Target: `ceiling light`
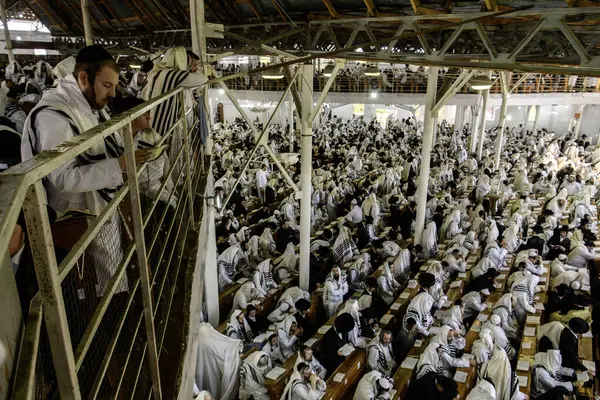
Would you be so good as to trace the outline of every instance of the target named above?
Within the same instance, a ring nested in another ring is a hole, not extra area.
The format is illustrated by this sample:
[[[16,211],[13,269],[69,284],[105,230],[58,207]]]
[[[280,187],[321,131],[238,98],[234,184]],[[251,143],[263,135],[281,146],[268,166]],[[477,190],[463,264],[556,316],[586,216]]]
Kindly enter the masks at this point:
[[[329,77],[332,75],[334,68],[334,64],[330,63],[324,68],[323,76],[324,75],[325,77]]]
[[[142,65],[132,64],[131,63],[130,68],[134,69],[138,69],[142,67],[140,66]]]
[[[518,107],[519,111],[522,107],[520,106]]]
[[[380,75],[380,70],[375,66],[368,66],[365,71],[365,76],[372,77],[376,77]]]
[[[489,89],[492,85],[492,83],[489,77],[485,76],[479,76],[471,79],[469,82],[470,87],[474,90],[485,90]]]
[[[551,115],[552,114],[558,115],[559,113],[555,111],[551,111]]]
[[[224,95],[225,94],[225,90],[223,89],[219,89],[219,93],[220,95]]]
[[[511,121],[512,120],[512,116],[508,115],[507,115],[506,119],[509,121]]]
[[[277,80],[285,78],[282,69],[278,69],[280,70],[271,70],[263,72],[262,75],[263,79],[273,80]]]
[[[371,92],[371,98],[377,98],[377,93],[375,92]]]
[[[22,39],[19,35],[18,37],[17,35],[16,40],[21,40]]]

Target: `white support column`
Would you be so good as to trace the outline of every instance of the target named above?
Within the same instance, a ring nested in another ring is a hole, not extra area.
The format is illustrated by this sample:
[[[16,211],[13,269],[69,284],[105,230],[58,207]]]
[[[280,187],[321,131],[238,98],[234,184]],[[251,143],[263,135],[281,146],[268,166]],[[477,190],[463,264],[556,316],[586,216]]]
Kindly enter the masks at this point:
[[[302,105],[301,136],[301,191],[302,195],[300,209],[300,250],[299,283],[300,288],[307,291],[309,287],[310,275],[310,246],[311,224],[311,199],[312,157],[312,129],[311,118],[313,103],[313,82],[314,66],[310,64],[299,66],[302,68],[300,78],[301,100]]]
[[[580,115],[576,122],[574,133],[575,138],[579,138],[582,122],[583,113],[585,108],[585,104],[579,106],[579,113]]]
[[[435,113],[434,124],[433,133],[432,146],[435,146],[437,140],[438,126],[439,121],[438,123],[437,113]]]
[[[293,154],[294,144],[294,107],[293,97],[290,91],[289,98],[289,141],[290,139],[289,148],[289,152]]]
[[[508,87],[509,75],[507,72],[501,72],[502,98],[499,126],[500,128],[499,132],[497,136],[495,153],[494,162],[495,170],[499,169],[501,155],[504,138],[504,133],[506,124],[507,108],[509,93]]]
[[[541,108],[541,105],[536,105],[535,108],[535,115],[534,122],[532,130],[533,133],[536,133],[537,131],[539,120]]]
[[[463,125],[464,121],[465,107],[463,106],[457,105],[456,108],[455,118],[454,127],[455,131],[459,131],[462,130]]]
[[[5,0],[0,0],[0,17],[1,17],[4,29],[5,43],[6,49],[8,54],[9,64],[15,61],[9,29],[7,23],[8,21],[5,8]]]
[[[90,7],[89,0],[81,0],[81,8],[83,21],[85,41],[87,46],[93,45],[94,43],[93,37],[93,33],[90,16]]]
[[[478,160],[482,160],[482,154],[485,135],[486,112],[489,94],[489,89],[482,91],[482,95],[483,101],[482,106],[480,110],[479,121],[479,129],[478,150],[477,154]]]
[[[439,67],[429,67],[426,100],[425,108],[424,123],[423,140],[420,171],[416,196],[417,206],[417,211],[415,229],[414,244],[421,244],[422,234],[424,230],[428,183],[430,174],[430,162],[435,124],[437,117],[437,113],[433,113],[432,111],[436,103],[436,98],[438,75]]]
[[[471,106],[472,113],[471,114],[471,137],[469,153],[472,154],[476,152],[477,141],[478,135],[478,126],[479,118],[478,118],[480,110],[481,98],[481,92],[478,97],[476,106]]]

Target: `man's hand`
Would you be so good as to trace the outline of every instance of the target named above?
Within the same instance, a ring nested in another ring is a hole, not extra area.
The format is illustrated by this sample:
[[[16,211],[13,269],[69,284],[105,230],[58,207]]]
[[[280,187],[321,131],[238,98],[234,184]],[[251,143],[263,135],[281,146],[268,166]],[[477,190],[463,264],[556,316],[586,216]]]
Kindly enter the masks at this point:
[[[151,149],[140,149],[135,151],[135,159],[136,165],[139,165],[144,163],[148,161],[148,160],[151,156]],[[126,157],[127,156],[123,155],[119,158],[119,164],[122,171],[124,172],[127,170]]]
[[[469,363],[471,367],[476,366],[477,363],[475,359],[471,359],[470,358]]]

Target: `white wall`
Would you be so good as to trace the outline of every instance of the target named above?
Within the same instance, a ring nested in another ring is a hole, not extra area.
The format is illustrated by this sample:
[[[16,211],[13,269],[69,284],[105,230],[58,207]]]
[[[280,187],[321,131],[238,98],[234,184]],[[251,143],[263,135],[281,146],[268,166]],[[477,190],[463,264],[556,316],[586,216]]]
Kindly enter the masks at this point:
[[[509,99],[507,126],[511,127],[527,123],[527,129],[533,129],[533,121],[527,121],[526,110],[537,104],[541,105],[538,128],[544,127],[560,136],[569,130],[575,113],[579,111],[579,105],[587,104],[583,114],[581,134],[586,134],[595,143],[598,139],[600,112],[600,94],[596,93],[584,94],[552,94],[530,95],[513,95]],[[424,95],[394,95],[386,93],[380,93],[377,98],[372,98],[369,94],[329,93],[325,102],[333,107],[333,114],[347,120],[351,118],[354,112],[353,104],[364,104],[365,116],[370,119],[375,114],[377,109],[386,109],[398,118],[405,118],[411,116],[410,112],[394,105],[418,105],[424,102]],[[270,103],[274,109],[282,92],[232,91],[242,106],[249,104],[256,104],[262,101]],[[458,95],[449,101],[450,104],[442,108],[439,115],[439,121],[444,119],[451,124],[455,123],[456,105],[467,105],[476,104],[478,95]],[[239,114],[228,98],[215,89],[210,90],[212,109],[219,103],[224,103],[225,120],[231,121]],[[493,120],[486,121],[486,129],[498,126],[501,100],[500,95],[490,95],[488,106],[494,109]],[[274,123],[285,125],[288,117],[289,102],[285,101],[274,119]],[[258,116],[261,121],[266,122],[270,116],[270,112],[258,114],[251,112],[249,106],[243,109],[253,121]],[[471,107],[467,107],[464,118],[464,123],[471,123]],[[416,112],[418,121],[423,119],[423,107]],[[315,103],[320,93],[315,93]]]

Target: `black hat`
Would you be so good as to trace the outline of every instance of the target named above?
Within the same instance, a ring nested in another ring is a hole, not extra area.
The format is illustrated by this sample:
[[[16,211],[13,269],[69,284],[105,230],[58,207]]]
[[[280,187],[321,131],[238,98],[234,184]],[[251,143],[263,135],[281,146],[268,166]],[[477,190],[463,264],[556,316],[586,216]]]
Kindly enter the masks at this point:
[[[425,288],[429,288],[435,284],[435,277],[433,274],[425,272],[420,274],[418,280],[420,285]]]
[[[569,320],[569,327],[573,332],[577,334],[578,333],[582,334],[588,332],[589,330],[589,325],[584,319],[577,317],[575,317]]]
[[[341,313],[335,320],[335,326],[336,330],[340,333],[347,333],[353,330],[355,326],[355,321],[353,317],[348,313]]]
[[[562,225],[560,229],[562,231],[568,231],[570,230],[568,225]]]
[[[304,311],[309,310],[311,306],[311,302],[308,300],[302,298],[295,302],[295,308],[300,311]]]

